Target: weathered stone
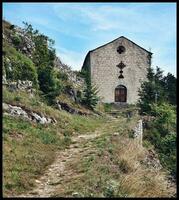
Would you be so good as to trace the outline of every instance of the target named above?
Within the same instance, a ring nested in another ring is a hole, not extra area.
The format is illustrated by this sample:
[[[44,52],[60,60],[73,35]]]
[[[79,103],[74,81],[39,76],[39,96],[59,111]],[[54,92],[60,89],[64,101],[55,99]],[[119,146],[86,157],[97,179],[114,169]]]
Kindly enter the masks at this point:
[[[40,114],[33,112],[28,111],[30,110],[25,110],[18,106],[13,106],[9,104],[3,103],[3,109],[4,113],[8,113],[10,115],[14,116],[18,116],[18,117],[20,116],[31,121],[33,121],[41,124],[56,123],[57,121],[53,118],[47,117],[41,114]]]
[[[9,105],[5,103],[3,103],[3,109],[4,111],[8,111],[9,109]]]
[[[3,75],[2,78],[2,84],[7,84],[7,82],[6,75]]]
[[[28,115],[21,107],[9,105],[5,103],[3,103],[3,110],[13,116],[22,116],[24,118],[29,119]]]
[[[149,150],[147,155],[143,161],[141,162],[146,165],[152,169],[157,170],[161,170],[162,168],[162,166],[159,160],[158,156],[154,150]]]
[[[143,124],[142,120],[139,120],[137,123],[137,124],[133,130],[133,137],[137,139],[139,141],[139,145],[140,143],[142,145],[143,131]]]
[[[113,136],[119,136],[119,134],[120,133],[117,132],[113,133]]]

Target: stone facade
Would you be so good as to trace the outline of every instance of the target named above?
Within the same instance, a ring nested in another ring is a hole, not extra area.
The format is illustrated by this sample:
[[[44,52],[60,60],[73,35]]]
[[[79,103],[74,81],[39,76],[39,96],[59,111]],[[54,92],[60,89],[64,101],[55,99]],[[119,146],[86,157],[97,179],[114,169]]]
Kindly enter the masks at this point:
[[[149,67],[151,63],[151,57],[152,53],[139,46],[133,42],[123,36],[122,36],[109,43],[95,49],[91,51],[89,51],[85,59],[82,69],[89,69],[91,76],[91,81],[93,85],[97,86],[98,90],[99,90],[98,94],[102,102],[111,103],[116,102],[115,93],[116,89],[120,84],[126,88],[126,98],[125,103],[131,104],[135,104],[138,99],[138,90],[141,86],[141,82],[146,80],[147,71],[147,67]],[[122,69],[123,73],[122,74],[124,78],[119,78],[120,72],[119,74],[120,69],[116,66],[122,62],[126,66]],[[122,52],[118,51],[118,47],[123,47]]]

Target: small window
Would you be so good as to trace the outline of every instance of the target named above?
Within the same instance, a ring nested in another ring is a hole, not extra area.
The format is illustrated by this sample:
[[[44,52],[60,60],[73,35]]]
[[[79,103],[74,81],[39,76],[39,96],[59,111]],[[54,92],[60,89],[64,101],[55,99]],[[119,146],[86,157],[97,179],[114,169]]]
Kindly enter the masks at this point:
[[[124,53],[125,51],[125,47],[124,46],[120,46],[117,48],[117,52],[120,54]]]

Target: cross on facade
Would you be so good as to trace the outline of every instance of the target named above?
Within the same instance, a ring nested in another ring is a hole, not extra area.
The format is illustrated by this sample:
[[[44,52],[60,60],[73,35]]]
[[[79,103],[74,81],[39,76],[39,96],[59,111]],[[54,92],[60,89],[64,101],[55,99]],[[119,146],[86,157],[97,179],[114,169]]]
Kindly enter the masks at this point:
[[[123,68],[127,66],[121,61],[117,66],[120,70],[120,72],[119,70],[120,74],[118,78],[124,78],[123,74],[122,76],[123,70]]]

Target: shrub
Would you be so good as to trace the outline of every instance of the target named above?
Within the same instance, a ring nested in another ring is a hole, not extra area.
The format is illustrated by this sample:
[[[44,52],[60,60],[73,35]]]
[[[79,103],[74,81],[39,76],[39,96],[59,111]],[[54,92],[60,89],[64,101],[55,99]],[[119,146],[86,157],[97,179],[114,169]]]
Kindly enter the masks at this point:
[[[12,39],[13,43],[16,47],[18,47],[22,41],[20,37],[18,35],[14,35]]]
[[[17,51],[16,50],[15,48],[11,47],[8,45],[7,44],[4,48],[5,53],[6,51],[6,56],[4,59],[4,63],[6,74],[7,79],[9,79],[13,81],[22,80],[29,80],[33,82],[34,86],[36,86],[38,85],[37,76],[37,72],[35,67],[33,63],[28,57]]]
[[[159,155],[160,160],[163,166],[167,168],[174,177],[176,177],[176,114],[175,107],[167,103],[162,103],[161,105],[153,104],[151,105],[153,115],[155,115],[155,120],[152,122],[150,122],[150,125],[147,130],[144,131],[144,138],[150,142],[155,148]]]

